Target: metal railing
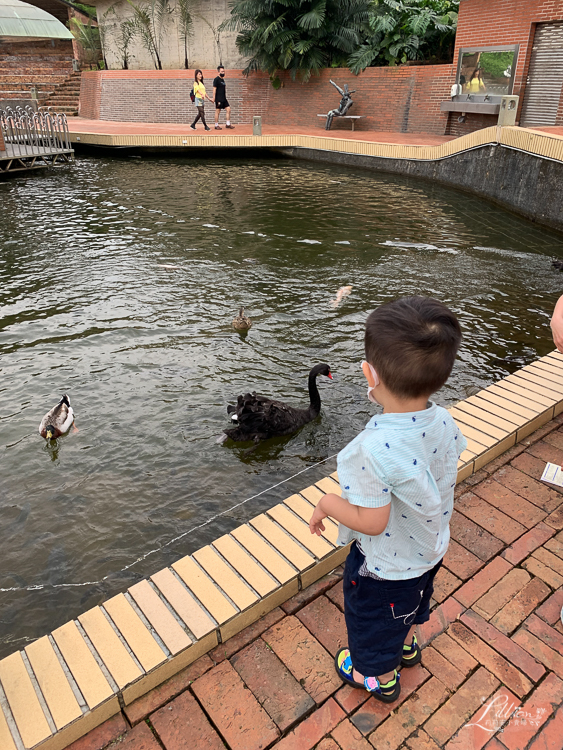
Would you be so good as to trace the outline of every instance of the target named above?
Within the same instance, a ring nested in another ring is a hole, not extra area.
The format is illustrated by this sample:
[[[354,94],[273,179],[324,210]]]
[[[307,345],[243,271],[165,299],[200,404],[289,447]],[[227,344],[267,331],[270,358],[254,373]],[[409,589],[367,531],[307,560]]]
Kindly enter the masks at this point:
[[[62,113],[51,112],[49,108],[41,108],[36,112],[32,107],[28,106],[24,108],[18,107],[0,110],[0,129],[7,149],[12,157],[42,156],[48,154],[71,151],[72,147],[70,141],[66,115]]]

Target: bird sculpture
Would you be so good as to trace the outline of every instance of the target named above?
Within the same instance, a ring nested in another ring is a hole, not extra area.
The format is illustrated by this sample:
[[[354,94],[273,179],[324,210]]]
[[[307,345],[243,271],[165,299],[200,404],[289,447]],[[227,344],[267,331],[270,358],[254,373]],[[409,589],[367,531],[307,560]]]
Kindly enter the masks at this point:
[[[232,325],[235,330],[243,331],[247,331],[252,325],[252,321],[248,317],[244,315],[244,309],[242,306],[240,309],[239,315],[232,320]]]
[[[300,409],[291,406],[283,402],[258,395],[254,392],[239,396],[236,405],[229,405],[226,412],[231,415],[231,421],[237,425],[229,429],[224,430],[225,439],[230,438],[234,441],[239,442],[252,440],[256,443],[272,437],[292,434],[320,414],[321,400],[316,381],[318,376],[323,375],[332,380],[332,374],[328,364],[318,364],[313,367],[309,373],[308,384],[310,403],[308,407]]]
[[[42,437],[48,439],[55,439],[66,433],[72,427],[74,420],[74,414],[68,395],[64,394],[59,403],[48,412],[43,418],[39,427],[39,432]]]

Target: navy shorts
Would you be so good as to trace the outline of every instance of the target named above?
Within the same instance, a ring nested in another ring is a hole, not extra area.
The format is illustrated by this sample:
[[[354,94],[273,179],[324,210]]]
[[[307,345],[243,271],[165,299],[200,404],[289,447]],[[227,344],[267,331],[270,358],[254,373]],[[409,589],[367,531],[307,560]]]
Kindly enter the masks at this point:
[[[412,625],[427,622],[430,615],[429,608],[434,578],[441,565],[442,561],[418,578],[402,580],[381,580],[359,575],[358,571],[364,561],[364,557],[354,541],[346,561],[343,579],[345,615],[351,657],[354,668],[364,676],[381,676],[399,667],[403,651],[403,644]]]

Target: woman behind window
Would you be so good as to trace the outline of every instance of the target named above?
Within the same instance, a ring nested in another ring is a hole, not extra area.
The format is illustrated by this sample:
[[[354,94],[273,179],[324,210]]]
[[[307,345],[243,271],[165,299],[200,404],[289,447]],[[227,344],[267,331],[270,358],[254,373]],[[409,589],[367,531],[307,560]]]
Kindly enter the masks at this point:
[[[190,126],[194,131],[196,128],[196,124],[200,118],[207,132],[211,129],[206,124],[204,108],[204,101],[206,97],[210,102],[214,101],[206,94],[206,90],[204,84],[203,74],[201,70],[197,69],[194,76],[194,84],[193,89],[195,97],[195,103],[198,113],[194,121]]]

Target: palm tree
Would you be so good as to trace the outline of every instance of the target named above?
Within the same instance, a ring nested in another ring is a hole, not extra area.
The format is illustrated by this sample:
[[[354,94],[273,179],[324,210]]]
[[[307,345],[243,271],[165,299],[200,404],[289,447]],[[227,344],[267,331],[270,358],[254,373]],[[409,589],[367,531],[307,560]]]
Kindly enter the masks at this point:
[[[348,58],[361,43],[361,33],[367,23],[370,0],[234,0],[231,5],[231,17],[222,24],[221,28],[240,32],[236,40],[237,48],[249,61],[243,73],[247,75],[254,71],[267,71],[272,79],[278,70],[289,70],[294,79],[298,74],[303,81],[307,81],[312,73],[318,74],[321,69],[327,67],[345,65]]]
[[[169,0],[149,0],[149,2],[139,5],[134,4],[131,0],[127,0],[133,10],[134,17],[133,22],[135,26],[136,33],[140,36],[142,44],[149,52],[153,58],[156,69],[162,70],[161,53],[162,39],[164,31],[170,16],[173,12],[170,6]]]
[[[193,4],[193,0],[177,0],[177,10],[179,18],[179,32],[180,38],[184,45],[185,61],[185,69],[189,69],[188,52],[188,39],[192,32],[193,24],[192,8]]]

